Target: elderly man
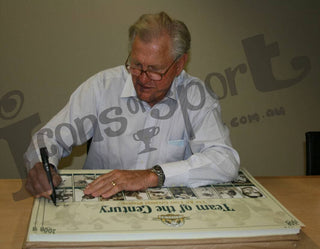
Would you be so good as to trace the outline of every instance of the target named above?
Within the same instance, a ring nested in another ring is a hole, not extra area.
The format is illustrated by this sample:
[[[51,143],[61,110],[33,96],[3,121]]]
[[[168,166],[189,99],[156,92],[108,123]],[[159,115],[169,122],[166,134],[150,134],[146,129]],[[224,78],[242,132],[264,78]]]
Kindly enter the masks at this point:
[[[33,136],[33,140],[25,155],[28,170],[29,170],[26,187],[34,196],[43,196],[49,198],[51,191],[39,155],[39,148],[46,146],[50,153],[49,161],[52,166],[53,182],[56,187],[61,179],[56,169],[60,159],[70,153],[73,146],[82,144],[92,137],[92,141],[84,167],[86,169],[114,169],[109,173],[101,176],[85,188],[85,194],[107,198],[123,190],[134,191],[154,187],[178,185],[195,186],[233,180],[237,175],[239,164],[239,157],[236,151],[232,148],[227,127],[222,123],[219,103],[212,91],[208,92],[202,81],[187,74],[183,69],[187,62],[190,45],[190,33],[183,22],[171,19],[166,13],[142,15],[135,24],[130,27],[129,32],[130,51],[124,66],[120,66],[100,72],[83,83],[72,95],[67,105],[42,129]]]

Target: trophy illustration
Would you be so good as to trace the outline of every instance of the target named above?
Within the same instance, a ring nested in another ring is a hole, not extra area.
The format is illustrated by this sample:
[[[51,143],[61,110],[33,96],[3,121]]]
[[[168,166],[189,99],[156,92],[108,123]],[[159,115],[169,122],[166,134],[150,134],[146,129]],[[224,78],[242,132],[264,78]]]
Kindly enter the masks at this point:
[[[140,154],[157,150],[157,148],[154,148],[150,147],[151,139],[151,138],[155,136],[159,133],[160,129],[159,127],[150,127],[138,131],[134,134],[133,135],[134,140],[144,142],[146,148],[137,154]]]

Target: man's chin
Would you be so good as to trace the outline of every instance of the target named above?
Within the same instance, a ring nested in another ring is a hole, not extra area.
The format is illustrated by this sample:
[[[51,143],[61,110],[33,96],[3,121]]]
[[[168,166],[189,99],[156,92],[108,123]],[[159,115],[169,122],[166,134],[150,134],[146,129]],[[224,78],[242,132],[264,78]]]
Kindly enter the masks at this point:
[[[155,99],[149,96],[140,95],[140,97],[138,94],[138,98],[143,101],[149,104],[150,107],[151,105],[151,107],[155,105],[155,104],[160,101],[158,101]]]
[[[141,100],[147,103],[151,102],[152,100],[153,99],[149,96],[144,95],[146,94],[141,93],[136,95],[138,96],[137,97]]]

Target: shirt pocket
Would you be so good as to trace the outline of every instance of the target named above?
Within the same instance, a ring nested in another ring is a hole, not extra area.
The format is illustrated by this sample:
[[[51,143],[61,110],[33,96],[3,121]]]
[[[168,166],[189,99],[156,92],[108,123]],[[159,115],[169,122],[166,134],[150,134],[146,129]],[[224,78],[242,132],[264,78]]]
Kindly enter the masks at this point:
[[[167,143],[167,152],[166,150],[167,158],[167,162],[171,162],[175,161],[184,160],[185,153],[187,142],[184,140],[169,140]]]

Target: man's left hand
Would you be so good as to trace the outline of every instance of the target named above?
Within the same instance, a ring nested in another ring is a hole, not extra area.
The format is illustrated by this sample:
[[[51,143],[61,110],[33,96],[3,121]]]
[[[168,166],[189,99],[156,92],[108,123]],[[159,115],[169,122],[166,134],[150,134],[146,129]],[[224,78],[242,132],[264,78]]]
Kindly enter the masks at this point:
[[[88,185],[84,191],[85,194],[90,194],[95,197],[100,196],[104,198],[108,198],[123,190],[130,191],[137,191],[144,190],[150,187],[156,187],[158,183],[158,179],[157,175],[149,170],[114,170],[110,172],[99,177],[94,181]]]

